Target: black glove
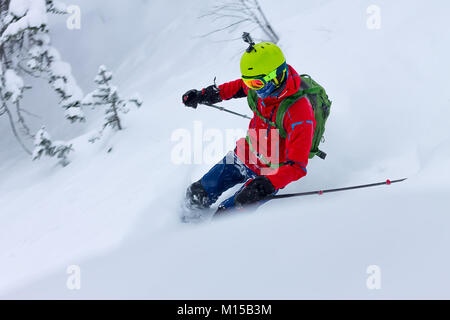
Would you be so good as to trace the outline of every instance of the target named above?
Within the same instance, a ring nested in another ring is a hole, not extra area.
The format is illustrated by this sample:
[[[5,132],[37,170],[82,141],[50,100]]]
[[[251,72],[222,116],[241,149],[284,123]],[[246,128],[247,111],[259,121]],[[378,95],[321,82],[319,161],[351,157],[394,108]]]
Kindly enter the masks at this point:
[[[264,176],[258,176],[249,183],[236,195],[235,200],[235,204],[239,207],[257,202],[267,197],[275,192],[275,188],[268,178]]]
[[[197,107],[199,100],[200,93],[198,90],[192,89],[185,93],[182,98],[182,101],[185,105],[186,106],[194,108],[198,108]]]
[[[220,92],[216,85],[212,85],[205,88],[200,91],[194,89],[190,90],[184,94],[182,98],[182,102],[188,107],[197,108],[198,104],[212,104],[217,103],[222,101],[222,99],[219,92]]]

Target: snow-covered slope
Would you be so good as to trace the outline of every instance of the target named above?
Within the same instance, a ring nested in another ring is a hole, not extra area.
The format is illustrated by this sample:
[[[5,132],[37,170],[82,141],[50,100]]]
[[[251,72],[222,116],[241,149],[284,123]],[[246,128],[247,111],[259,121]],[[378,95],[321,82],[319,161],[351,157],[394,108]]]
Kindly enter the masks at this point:
[[[87,56],[93,56],[86,63],[68,50],[61,49],[67,60],[80,67],[79,83],[89,89],[87,65],[92,65],[91,79],[104,58],[117,74],[115,83],[126,92],[139,91],[144,99],[144,107],[127,115],[125,131],[95,145],[87,144],[88,131],[73,140],[76,153],[69,167],[59,169],[52,160],[32,163],[10,144],[13,152],[2,151],[0,169],[0,291],[4,298],[399,298],[449,298],[449,251],[450,133],[448,129],[450,30],[446,15],[449,3],[437,0],[433,6],[419,1],[377,1],[382,19],[381,30],[368,30],[366,9],[373,1],[317,1],[306,4],[301,1],[260,1],[281,37],[281,45],[290,64],[300,72],[310,74],[326,87],[334,103],[323,147],[328,154],[327,161],[313,159],[308,166],[308,176],[282,190],[288,192],[342,186],[408,176],[407,182],[391,186],[312,197],[272,201],[251,215],[235,216],[199,225],[183,225],[178,220],[178,204],[188,183],[200,177],[211,164],[193,165],[176,165],[171,162],[172,132],[179,128],[193,129],[193,121],[202,120],[204,129],[246,128],[246,121],[202,107],[194,111],[181,107],[180,97],[187,89],[208,86],[216,75],[218,83],[239,78],[239,51],[246,47],[240,42],[214,42],[197,36],[212,28],[209,21],[196,19],[210,1],[141,1],[129,5],[142,19],[132,19],[117,1],[106,5],[92,1],[86,10],[89,38],[79,40]],[[79,264],[82,274],[82,286],[80,291],[68,291],[66,267]],[[366,268],[378,264],[382,273],[382,290],[368,290]],[[103,35],[113,40],[116,31],[128,48],[115,51],[117,45],[93,41]],[[222,104],[240,112],[249,112],[243,99]],[[99,15],[104,24],[95,22]]]

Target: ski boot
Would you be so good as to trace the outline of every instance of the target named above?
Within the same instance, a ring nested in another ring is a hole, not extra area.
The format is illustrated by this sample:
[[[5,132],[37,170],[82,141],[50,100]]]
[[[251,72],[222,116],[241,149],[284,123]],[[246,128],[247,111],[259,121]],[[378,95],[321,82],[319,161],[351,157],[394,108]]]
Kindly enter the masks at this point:
[[[198,222],[205,218],[206,213],[207,213],[210,206],[210,201],[207,193],[201,183],[198,181],[189,186],[186,192],[185,201],[185,207],[183,211],[182,220],[184,222]]]

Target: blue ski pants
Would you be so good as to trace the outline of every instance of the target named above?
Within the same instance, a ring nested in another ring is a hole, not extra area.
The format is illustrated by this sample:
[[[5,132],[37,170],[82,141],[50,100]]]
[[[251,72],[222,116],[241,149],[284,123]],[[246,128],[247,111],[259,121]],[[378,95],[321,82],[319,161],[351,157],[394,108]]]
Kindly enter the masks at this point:
[[[227,190],[241,183],[244,183],[249,180],[254,178],[258,175],[250,169],[236,156],[234,152],[229,152],[224,158],[215,165],[202,177],[200,181],[205,190],[208,194],[209,201],[208,205],[211,205],[216,202],[219,197]],[[219,207],[223,207],[227,209],[234,208],[235,204],[234,200],[236,195],[246,185],[244,184],[235,194],[220,203]],[[260,205],[267,201],[262,201],[258,204]]]

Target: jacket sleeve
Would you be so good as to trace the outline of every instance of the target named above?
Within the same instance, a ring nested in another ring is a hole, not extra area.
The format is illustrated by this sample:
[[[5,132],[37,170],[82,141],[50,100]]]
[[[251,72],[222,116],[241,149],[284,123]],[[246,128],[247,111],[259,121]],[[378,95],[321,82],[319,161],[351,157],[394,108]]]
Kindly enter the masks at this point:
[[[284,188],[286,185],[303,177],[307,174],[307,165],[316,123],[311,105],[308,99],[304,98],[298,101],[288,109],[284,118],[284,127],[287,133],[286,144],[286,153],[287,163],[279,168],[275,174],[267,176],[276,189]]]
[[[234,98],[239,98],[246,97],[247,95],[248,90],[247,86],[243,83],[242,79],[237,80],[219,85],[220,95],[223,101],[224,100],[228,100]]]

